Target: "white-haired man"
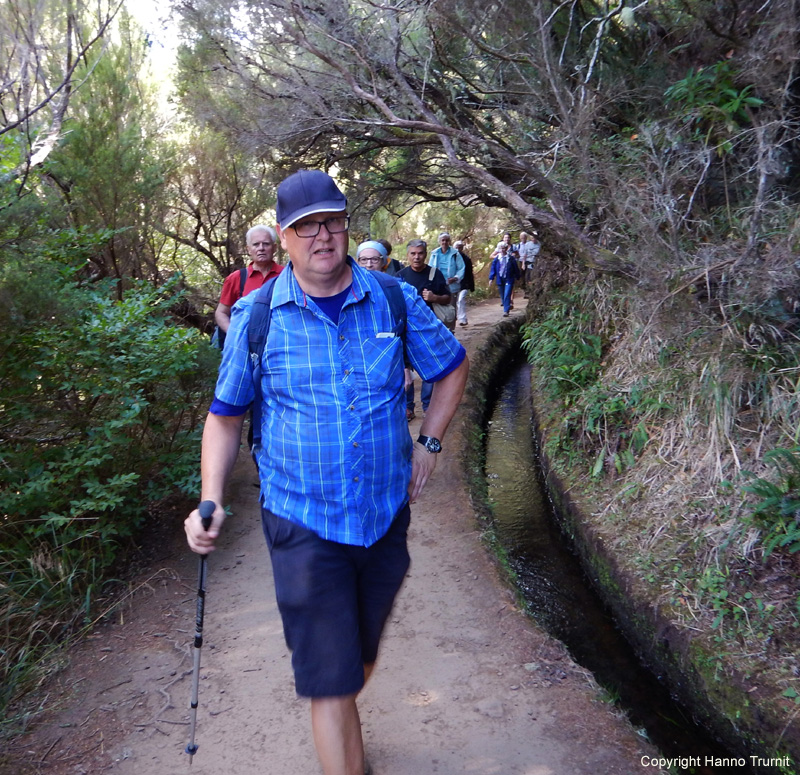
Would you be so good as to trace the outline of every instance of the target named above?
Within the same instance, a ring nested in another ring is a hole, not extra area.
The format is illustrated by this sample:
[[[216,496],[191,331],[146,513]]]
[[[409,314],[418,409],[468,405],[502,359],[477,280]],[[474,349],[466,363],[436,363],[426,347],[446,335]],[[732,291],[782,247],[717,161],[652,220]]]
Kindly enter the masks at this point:
[[[522,287],[526,289],[532,281],[533,269],[535,261],[541,247],[535,231],[530,237],[526,232],[520,232],[520,242],[517,247],[522,275]]]
[[[228,275],[223,284],[219,302],[214,314],[215,321],[219,331],[219,343],[222,348],[230,324],[232,307],[238,299],[259,288],[269,279],[280,274],[284,267],[274,261],[277,239],[277,234],[272,227],[259,224],[248,229],[246,236],[246,248],[252,262],[244,269],[238,270]]]
[[[460,290],[457,298],[456,309],[458,324],[463,327],[468,326],[466,297],[470,292],[475,290],[472,260],[464,250],[464,245],[463,241],[459,240],[454,243],[454,247],[460,254],[465,264],[465,271]]]

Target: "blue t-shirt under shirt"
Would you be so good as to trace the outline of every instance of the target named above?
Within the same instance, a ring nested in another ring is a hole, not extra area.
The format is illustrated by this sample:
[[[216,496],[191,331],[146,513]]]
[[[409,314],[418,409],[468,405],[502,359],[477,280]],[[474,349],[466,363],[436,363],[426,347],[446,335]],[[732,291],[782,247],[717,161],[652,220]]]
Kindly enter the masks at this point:
[[[329,297],[321,297],[309,296],[326,315],[332,320],[334,324],[338,324],[340,312],[349,293],[351,292],[352,284],[339,293]]]

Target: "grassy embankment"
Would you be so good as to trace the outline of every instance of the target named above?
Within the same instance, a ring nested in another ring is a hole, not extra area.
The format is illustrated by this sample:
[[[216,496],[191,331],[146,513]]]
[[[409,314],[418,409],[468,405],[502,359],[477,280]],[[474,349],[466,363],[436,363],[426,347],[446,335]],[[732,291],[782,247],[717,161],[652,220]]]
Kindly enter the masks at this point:
[[[553,498],[560,503],[563,523],[631,641],[669,678],[672,687],[719,736],[738,741],[751,753],[800,760],[798,629],[798,556],[792,552],[800,546],[800,455],[795,444],[798,415],[796,356],[792,343],[779,336],[756,338],[758,332],[709,317],[699,326],[691,287],[672,299],[668,315],[652,305],[637,309],[609,283],[595,283],[578,292],[550,296],[523,328],[523,338],[534,368],[534,389],[543,460]],[[487,392],[507,351],[520,341],[512,325],[503,325],[489,339],[473,371],[471,421],[479,428],[486,419]],[[480,480],[481,433],[475,432],[469,458],[476,504],[485,504],[485,490]]]

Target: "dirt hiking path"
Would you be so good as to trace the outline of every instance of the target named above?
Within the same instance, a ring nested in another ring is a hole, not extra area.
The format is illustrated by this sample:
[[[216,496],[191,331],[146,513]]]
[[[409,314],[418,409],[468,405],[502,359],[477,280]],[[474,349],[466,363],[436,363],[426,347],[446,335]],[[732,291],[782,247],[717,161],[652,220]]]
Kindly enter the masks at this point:
[[[159,561],[138,580],[127,604],[71,653],[71,665],[47,686],[47,714],[34,730],[7,752],[1,775],[83,775],[108,772],[123,775],[317,775],[320,771],[311,741],[308,703],[296,698],[259,517],[255,468],[243,449],[228,493],[233,513],[208,564],[207,595],[196,740],[200,747],[191,766],[184,751],[187,741],[198,559],[185,548],[181,517],[171,527]],[[630,775],[657,770],[641,764],[642,755],[656,755],[610,706],[600,700],[587,674],[571,662],[563,647],[543,634],[519,612],[481,542],[459,461],[464,430],[458,414],[444,443],[445,450],[421,500],[413,505],[410,535],[411,569],[390,621],[373,678],[360,699],[366,751],[375,775]],[[472,355],[503,313],[496,299],[469,308],[470,324],[456,333]],[[419,418],[409,425],[413,435],[418,434]],[[517,308],[525,304],[518,292]]]

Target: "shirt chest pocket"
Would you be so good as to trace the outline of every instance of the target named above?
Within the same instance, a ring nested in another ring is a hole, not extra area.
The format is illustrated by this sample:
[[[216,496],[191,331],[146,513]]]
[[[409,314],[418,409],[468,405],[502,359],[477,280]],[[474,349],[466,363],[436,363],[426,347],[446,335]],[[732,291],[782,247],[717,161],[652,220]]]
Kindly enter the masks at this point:
[[[364,358],[357,372],[360,378],[359,382],[363,381],[366,387],[373,390],[378,389],[393,389],[403,385],[403,346],[402,339],[396,336],[370,338],[365,341],[359,357]]]

